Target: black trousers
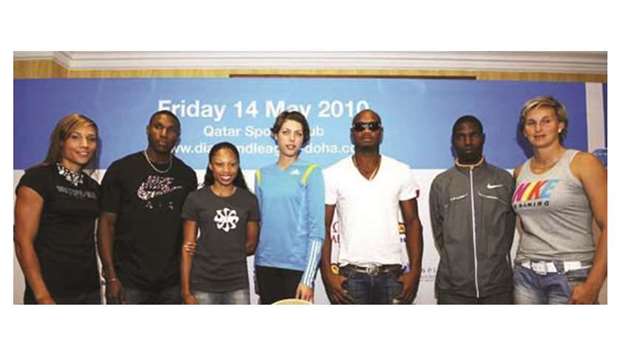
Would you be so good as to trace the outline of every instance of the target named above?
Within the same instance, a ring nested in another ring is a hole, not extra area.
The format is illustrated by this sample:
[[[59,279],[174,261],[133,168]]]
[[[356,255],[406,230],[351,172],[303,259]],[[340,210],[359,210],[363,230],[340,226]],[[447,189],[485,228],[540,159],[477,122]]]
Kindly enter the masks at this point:
[[[258,292],[261,304],[271,304],[279,300],[289,298],[294,298],[296,293],[297,288],[303,274],[303,272],[294,270],[260,266],[255,266],[256,277],[257,281]]]

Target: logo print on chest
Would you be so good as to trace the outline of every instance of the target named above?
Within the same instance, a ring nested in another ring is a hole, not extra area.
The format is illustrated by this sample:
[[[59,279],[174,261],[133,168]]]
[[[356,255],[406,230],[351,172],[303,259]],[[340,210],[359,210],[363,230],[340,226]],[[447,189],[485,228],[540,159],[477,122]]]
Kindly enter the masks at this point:
[[[518,208],[521,207],[530,207],[549,206],[550,201],[553,191],[559,183],[560,179],[547,179],[549,180],[528,181],[524,181],[519,184],[515,190],[512,201],[514,206]]]
[[[142,182],[137,191],[137,197],[146,202],[145,207],[152,210],[156,208],[167,208],[173,211],[175,207],[173,201],[161,201],[157,202],[152,200],[158,197],[165,195],[182,188],[180,185],[174,186],[174,177],[164,177],[151,175],[143,182]]]
[[[235,229],[239,220],[236,210],[234,210],[227,208],[222,209],[224,210],[217,210],[214,218],[214,222],[216,222],[216,227],[221,230],[227,232],[232,229]]]
[[[175,178],[171,177],[149,176],[139,187],[137,191],[137,196],[142,200],[146,201],[154,198],[160,196],[170,193],[175,190],[183,188],[181,186],[173,186],[174,180]]]

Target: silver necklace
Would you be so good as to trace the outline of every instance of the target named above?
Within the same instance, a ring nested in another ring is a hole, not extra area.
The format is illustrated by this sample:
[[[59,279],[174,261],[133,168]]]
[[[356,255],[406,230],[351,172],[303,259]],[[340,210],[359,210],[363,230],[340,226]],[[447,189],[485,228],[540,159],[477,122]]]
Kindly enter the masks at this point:
[[[169,172],[172,167],[173,163],[173,159],[171,155],[170,158],[170,160],[168,166],[165,170],[161,170],[156,167],[155,166],[150,160],[146,151],[145,149],[143,152],[143,154],[146,160],[153,170],[154,170],[159,173],[164,174]]]

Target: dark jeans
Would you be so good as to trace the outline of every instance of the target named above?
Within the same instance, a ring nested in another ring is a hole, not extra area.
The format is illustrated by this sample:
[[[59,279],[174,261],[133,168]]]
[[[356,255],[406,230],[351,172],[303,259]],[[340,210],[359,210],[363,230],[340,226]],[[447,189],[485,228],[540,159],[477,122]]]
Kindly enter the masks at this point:
[[[458,305],[467,304],[513,304],[513,294],[512,290],[498,294],[478,298],[459,295],[456,294],[437,290],[437,304],[454,304]]]
[[[100,289],[95,290],[83,292],[72,296],[52,296],[56,304],[102,304],[102,301]],[[24,295],[24,304],[37,304],[36,300],[31,292],[26,292]]]
[[[180,285],[176,285],[159,290],[146,290],[124,286],[125,298],[127,304],[182,304],[182,299],[180,289]]]
[[[375,274],[369,274],[342,267],[339,272],[342,276],[346,277],[343,287],[352,298],[354,304],[397,304],[401,303],[397,297],[402,291],[403,285],[398,280],[403,271],[382,272]]]
[[[278,268],[260,266],[256,265],[255,269],[257,281],[258,293],[260,297],[260,304],[271,304],[279,300],[289,298],[295,298],[297,288],[303,274],[302,271],[291,270]]]

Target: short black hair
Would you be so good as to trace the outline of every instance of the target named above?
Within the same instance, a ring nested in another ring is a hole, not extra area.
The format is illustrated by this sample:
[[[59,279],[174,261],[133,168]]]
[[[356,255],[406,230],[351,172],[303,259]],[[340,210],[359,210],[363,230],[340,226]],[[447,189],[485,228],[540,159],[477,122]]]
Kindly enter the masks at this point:
[[[364,109],[356,114],[353,118],[352,121],[352,123],[356,123],[354,122],[365,113],[368,113],[374,116],[381,125],[382,123],[382,121],[380,115],[376,112],[370,109]]]
[[[460,117],[455,121],[455,122],[452,128],[452,137],[454,138],[456,131],[460,125],[467,122],[472,124],[478,128],[481,134],[484,134],[483,128],[482,124],[478,118],[472,115],[465,115]]]
[[[171,111],[167,110],[161,110],[152,114],[149,120],[149,126],[153,121],[154,119],[160,115],[166,115],[172,118],[175,122],[176,127],[179,134],[181,133],[181,125],[180,121],[176,115]]]

